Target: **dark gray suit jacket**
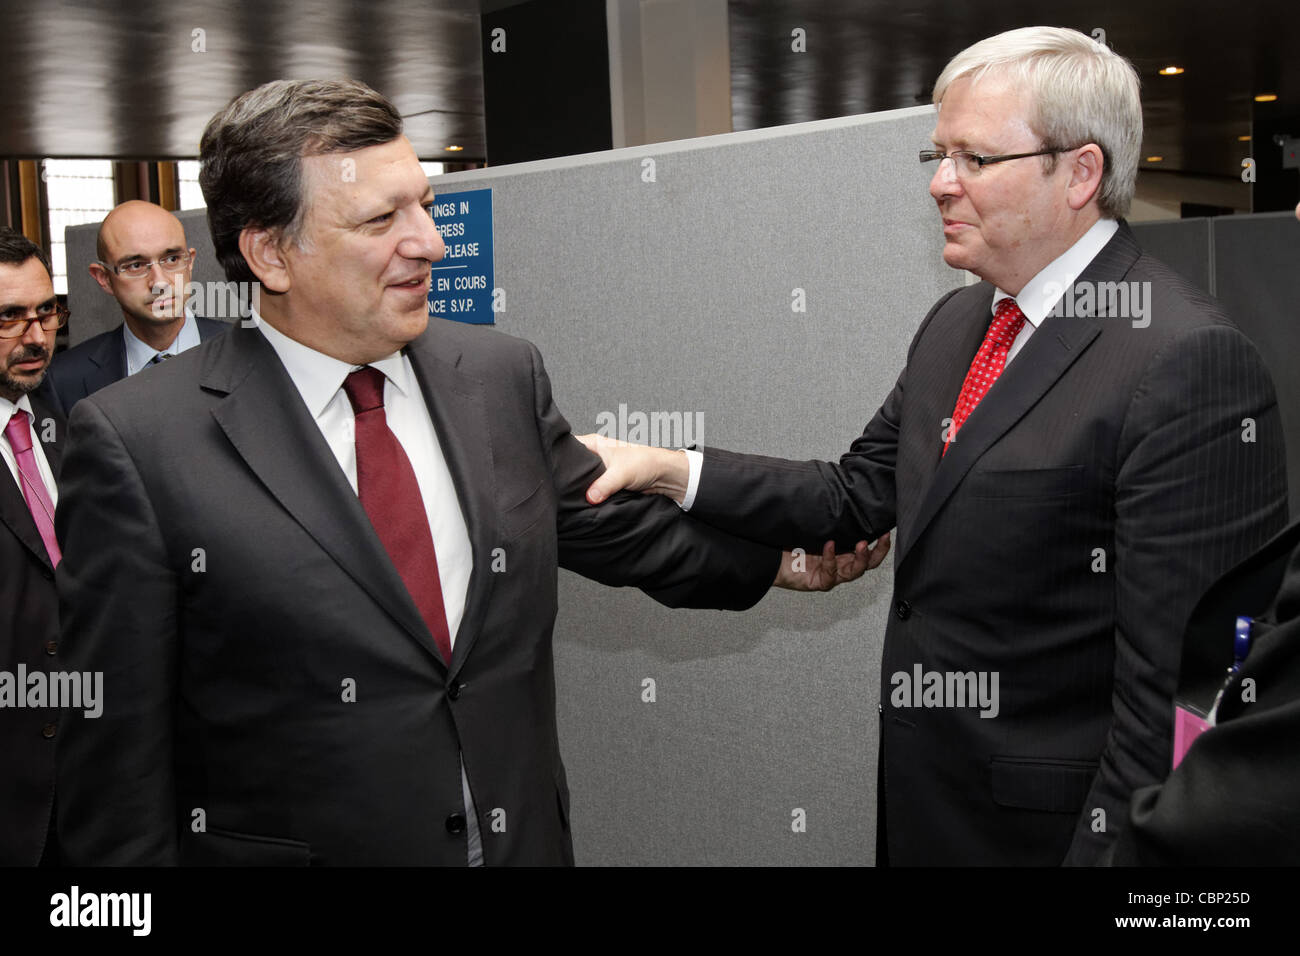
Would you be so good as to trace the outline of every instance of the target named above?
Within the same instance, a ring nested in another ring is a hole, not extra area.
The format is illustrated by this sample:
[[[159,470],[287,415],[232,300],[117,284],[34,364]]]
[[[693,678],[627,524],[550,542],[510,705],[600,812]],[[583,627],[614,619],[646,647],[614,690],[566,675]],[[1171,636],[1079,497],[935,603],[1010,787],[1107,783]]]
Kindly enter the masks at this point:
[[[20,489],[7,469],[0,463],[0,588],[0,670],[16,676],[20,663],[30,673],[61,668],[59,644],[59,621],[54,568]],[[41,860],[51,822],[54,794],[58,713],[53,708],[0,708],[0,866],[34,866]],[[62,416],[42,388],[30,396],[35,417],[35,431],[54,476],[58,479],[66,433]]]
[[[467,848],[458,754],[462,754],[489,865],[571,863],[567,786],[556,733],[552,643],[559,566],[612,585],[636,585],[670,606],[748,608],[764,594],[778,570],[777,551],[728,539],[661,498],[629,494],[595,510],[583,498],[601,463],[575,440],[555,404],[536,348],[494,330],[437,320],[407,349],[450,469],[470,536],[475,563],[449,669],[357,499],[270,344],[257,329],[240,327],[139,377],[132,377],[80,401],[73,415],[57,519],[65,550],[59,580],[65,644],[72,667],[104,671],[104,715],[96,721],[72,717],[61,742],[59,823],[67,859],[74,864],[466,864]]]
[[[76,403],[88,395],[127,376],[126,350],[120,324],[113,329],[99,334],[57,355],[47,373],[48,386],[56,394],[64,414],[69,414]],[[229,323],[196,316],[201,342],[223,333],[231,327]]]
[[[1286,521],[1284,442],[1272,382],[1255,349],[1209,298],[1142,251],[1123,224],[1078,280],[1148,282],[1151,310],[1148,328],[1121,317],[1047,317],[976,409],[943,459],[941,439],[970,364],[990,322],[993,288],[985,282],[950,293],[931,310],[913,339],[906,367],[875,417],[839,462],[795,462],[707,450],[692,516],[773,547],[816,549],[831,536],[844,548],[895,527],[895,591],[881,666],[882,746],[878,857],[896,864],[1054,864],[1095,862],[1123,824],[1132,791],[1163,778],[1170,764],[1172,707],[1183,632],[1194,602],[1217,575],[1260,545]],[[996,718],[969,706],[904,706],[894,675],[911,675],[998,674],[1000,702]]]
[[[1206,669],[1220,687],[1233,660],[1233,622],[1238,614],[1255,617],[1253,648],[1225,691],[1215,726],[1197,738],[1181,763],[1161,785],[1142,788],[1133,797],[1129,820],[1113,848],[1113,863],[1127,865],[1223,866],[1300,865],[1300,757],[1296,756],[1300,732],[1300,524],[1296,522],[1214,584],[1194,610],[1189,627],[1179,691]]]

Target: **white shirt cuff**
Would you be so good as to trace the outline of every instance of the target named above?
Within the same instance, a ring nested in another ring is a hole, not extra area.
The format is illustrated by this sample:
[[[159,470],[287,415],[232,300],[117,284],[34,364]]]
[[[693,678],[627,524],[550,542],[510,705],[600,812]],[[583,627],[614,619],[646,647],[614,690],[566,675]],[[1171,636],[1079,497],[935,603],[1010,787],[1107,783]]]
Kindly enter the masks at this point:
[[[683,449],[687,458],[689,471],[688,485],[683,500],[680,505],[682,511],[689,511],[693,504],[697,493],[702,465],[702,454],[699,450]]]

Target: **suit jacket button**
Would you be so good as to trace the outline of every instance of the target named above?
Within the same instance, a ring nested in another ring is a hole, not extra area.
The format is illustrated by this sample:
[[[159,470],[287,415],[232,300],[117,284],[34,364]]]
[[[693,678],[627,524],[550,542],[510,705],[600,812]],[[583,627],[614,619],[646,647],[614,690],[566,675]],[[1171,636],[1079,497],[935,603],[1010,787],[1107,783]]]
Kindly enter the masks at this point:
[[[446,828],[449,833],[454,835],[458,835],[464,832],[466,828],[466,819],[464,814],[456,812],[448,816],[445,823]]]
[[[44,738],[49,739],[53,738],[57,731],[57,725],[54,723],[47,723],[42,730],[42,734]]]
[[[44,649],[47,655],[56,655],[58,648],[58,640],[51,640],[45,643]]]
[[[458,683],[453,683],[448,687],[447,692],[448,697],[453,701],[458,700],[460,696],[462,685]]]
[[[896,603],[896,615],[901,620],[906,620],[910,617],[912,609],[910,603],[903,599],[899,599]]]
[[[41,570],[44,578],[49,581],[54,581],[55,577],[54,572],[47,567],[42,566]]]

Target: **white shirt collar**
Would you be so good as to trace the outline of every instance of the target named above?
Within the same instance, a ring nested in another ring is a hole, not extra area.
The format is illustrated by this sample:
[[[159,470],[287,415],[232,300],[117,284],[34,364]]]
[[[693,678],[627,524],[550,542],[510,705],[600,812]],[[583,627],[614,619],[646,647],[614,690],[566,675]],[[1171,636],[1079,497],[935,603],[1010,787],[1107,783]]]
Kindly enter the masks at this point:
[[[1067,250],[1027,282],[1015,300],[1028,321],[1036,329],[1051,311],[1067,289],[1071,289],[1077,279],[1118,230],[1118,221],[1111,219],[1100,219]],[[1012,296],[999,288],[995,292],[991,305],[993,312],[1002,300]]]
[[[16,402],[0,396],[0,433],[7,426],[9,421],[13,416],[16,410],[21,410],[27,413],[30,425],[35,419],[34,409],[31,404],[29,394],[23,393]]]
[[[252,321],[275,350],[285,368],[301,395],[313,419],[318,419],[342,387],[347,375],[361,367],[340,360],[311,348],[291,338],[253,312]],[[408,394],[410,386],[408,367],[400,352],[396,352],[368,364],[383,373],[389,381],[404,395]]]
[[[125,322],[122,326],[125,344],[128,375],[132,375],[144,368],[159,352],[135,336]],[[187,307],[183,324],[171,344],[164,351],[172,355],[176,355],[190,348],[198,346],[201,342],[196,319]]]

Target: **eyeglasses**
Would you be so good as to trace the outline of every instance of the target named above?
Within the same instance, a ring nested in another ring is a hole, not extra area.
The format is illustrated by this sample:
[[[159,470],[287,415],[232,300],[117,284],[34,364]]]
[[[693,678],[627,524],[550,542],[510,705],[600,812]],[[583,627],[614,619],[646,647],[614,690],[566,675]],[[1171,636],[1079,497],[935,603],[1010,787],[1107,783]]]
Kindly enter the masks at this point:
[[[39,322],[43,330],[53,332],[66,325],[70,313],[68,309],[55,303],[38,306],[33,317],[12,318],[8,312],[0,317],[0,338],[10,339],[24,337],[32,322]]]
[[[967,150],[957,150],[947,153],[933,149],[920,150],[919,159],[922,164],[935,161],[953,160],[954,170],[958,176],[976,176],[986,166],[1016,159],[1056,154],[1070,151],[1079,147],[1048,148],[1032,152],[986,156]]]
[[[164,271],[169,273],[182,271],[191,259],[191,255],[187,252],[170,253],[153,260],[134,259],[116,266],[97,260],[98,264],[104,268],[120,276],[130,278],[140,278],[148,275],[155,264],[161,266]]]

